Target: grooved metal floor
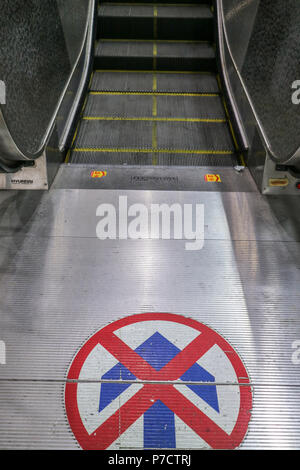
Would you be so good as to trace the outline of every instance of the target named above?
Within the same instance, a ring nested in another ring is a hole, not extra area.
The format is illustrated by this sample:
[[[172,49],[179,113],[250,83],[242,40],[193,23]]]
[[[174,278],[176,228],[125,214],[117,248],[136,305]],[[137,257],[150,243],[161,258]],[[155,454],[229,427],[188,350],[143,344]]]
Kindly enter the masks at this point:
[[[132,314],[147,312],[169,312],[191,318],[207,325],[224,337],[239,354],[248,372],[253,393],[253,406],[248,431],[240,449],[300,449],[300,366],[293,359],[293,344],[300,339],[300,221],[297,199],[264,198],[256,190],[247,171],[232,178],[232,170],[206,169],[211,173],[220,172],[225,185],[213,185],[213,190],[204,190],[210,183],[202,183],[199,191],[170,191],[170,180],[160,180],[161,191],[150,191],[146,178],[135,191],[135,179],[143,176],[140,169],[128,169],[132,184],[122,191],[101,189],[101,180],[97,181],[97,189],[85,189],[88,180],[75,179],[79,170],[84,173],[84,168],[70,165],[62,168],[52,190],[46,193],[32,192],[0,193],[0,277],[0,340],[6,343],[6,365],[0,364],[0,448],[69,449],[79,448],[67,421],[64,400],[64,389],[69,366],[77,351],[92,334],[109,323]],[[128,204],[142,203],[149,209],[151,203],[205,204],[205,241],[201,251],[185,251],[185,239],[156,240],[152,239],[100,241],[96,236],[96,210],[100,203],[112,204],[117,208],[120,195],[128,196]],[[134,430],[117,438],[114,448],[139,448],[144,445]],[[191,448],[198,445],[186,426],[178,447]],[[122,169],[107,168],[107,178],[113,180],[113,172],[122,181]],[[195,185],[197,180],[202,181],[205,169],[191,177],[187,168],[187,175]],[[229,383],[217,385],[220,396],[230,387],[236,386]],[[92,379],[101,384],[96,369]],[[63,189],[71,187],[73,169],[75,189]]]

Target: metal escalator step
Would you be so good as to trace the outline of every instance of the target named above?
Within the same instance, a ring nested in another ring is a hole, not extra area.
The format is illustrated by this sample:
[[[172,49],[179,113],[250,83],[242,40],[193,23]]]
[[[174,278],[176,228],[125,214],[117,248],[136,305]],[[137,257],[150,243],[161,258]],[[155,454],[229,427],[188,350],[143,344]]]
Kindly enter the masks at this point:
[[[91,85],[91,90],[96,91],[122,91],[126,92],[135,91],[152,91],[154,85],[158,92],[174,92],[180,93],[184,92],[197,93],[218,93],[219,89],[216,77],[213,73],[164,73],[166,72],[153,73],[153,71],[144,72],[124,71],[110,71],[102,70],[100,71],[95,71]]]
[[[216,63],[215,52],[211,44],[205,43],[196,44],[192,43],[187,44],[183,43],[171,44],[166,42],[162,42],[157,44],[157,70],[181,70],[202,71],[200,70],[216,71]]]
[[[228,130],[227,123],[211,123],[207,124],[199,123],[158,122],[157,125],[157,147],[165,149],[187,149],[192,151],[197,150],[206,153],[220,153],[233,151],[232,141]]]
[[[89,95],[83,119],[96,119],[100,120],[111,119],[126,119],[163,120],[161,119],[183,121],[188,120],[226,120],[223,104],[219,95],[185,94],[181,95],[147,94],[120,94],[116,91],[115,94],[104,93],[98,94],[96,92]]]
[[[197,40],[213,41],[214,37],[214,30],[213,15],[210,9],[207,5],[199,5],[195,6],[184,6],[180,7],[168,6],[157,6],[157,39],[174,39]]]
[[[98,38],[112,38],[143,39],[153,39],[153,5],[135,5],[133,6],[109,4],[100,4],[98,12],[98,27],[97,32]]]
[[[141,39],[200,40],[213,41],[213,15],[208,5],[179,5],[175,6],[171,5],[165,6],[139,5],[127,5],[105,4],[100,5],[98,13],[98,38],[121,39]]]
[[[75,142],[74,149],[89,151],[90,148],[96,151],[100,151],[112,149],[124,149],[143,152],[154,149],[162,153],[187,153],[191,152],[197,154],[231,154],[234,150],[232,140],[226,123],[181,122],[156,122],[154,126],[152,121],[99,121],[95,120],[91,121],[83,120],[80,125]]]
[[[151,41],[98,41],[96,48],[94,65],[96,69],[106,69],[149,70],[153,69],[170,71],[175,70],[204,71],[216,71],[215,49],[208,43],[171,43],[163,41],[159,42]]]
[[[216,166],[221,167],[232,167],[237,164],[236,157],[233,153],[232,155],[226,154],[199,154],[190,152],[184,153],[173,153],[153,152],[149,151],[141,152],[127,151],[129,152],[115,151],[108,151],[110,152],[101,151],[97,152],[93,151],[72,151],[70,158],[69,163],[75,164],[108,165],[143,165],[180,166],[203,166],[212,167]]]
[[[217,81],[216,76],[210,73],[180,74],[166,74],[162,73],[156,75],[157,85],[157,90],[160,91],[190,92],[215,93],[219,93],[219,89]]]
[[[164,4],[175,4],[198,5],[198,4],[202,5],[202,4],[211,6],[212,4],[212,0],[166,0],[162,1],[156,0],[137,0],[133,1],[125,0],[105,0],[105,3],[127,5],[152,4],[157,4],[155,5]]]
[[[94,72],[92,81],[91,86],[91,90],[96,91],[122,91],[126,92],[131,91],[151,91],[153,88],[153,75],[151,70],[151,73],[147,73],[131,71],[128,72],[124,71],[112,71],[100,70]]]

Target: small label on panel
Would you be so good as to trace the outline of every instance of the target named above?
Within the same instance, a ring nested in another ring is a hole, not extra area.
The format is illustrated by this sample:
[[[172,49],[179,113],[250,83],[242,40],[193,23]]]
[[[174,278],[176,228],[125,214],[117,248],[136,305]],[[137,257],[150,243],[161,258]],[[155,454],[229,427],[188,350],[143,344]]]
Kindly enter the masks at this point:
[[[101,178],[106,176],[107,175],[107,171],[92,171],[91,173],[91,177],[94,178]]]
[[[289,181],[288,178],[270,178],[269,181],[269,186],[272,187],[287,187],[289,185]]]
[[[205,181],[208,182],[218,182],[218,183],[222,182],[220,175],[216,174],[206,174],[205,177]]]

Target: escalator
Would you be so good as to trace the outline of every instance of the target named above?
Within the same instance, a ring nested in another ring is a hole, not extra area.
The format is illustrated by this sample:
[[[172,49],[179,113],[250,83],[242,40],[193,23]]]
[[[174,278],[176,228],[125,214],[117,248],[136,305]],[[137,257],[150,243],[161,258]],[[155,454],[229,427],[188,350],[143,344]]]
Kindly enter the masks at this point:
[[[151,4],[138,0],[134,3],[121,3],[107,2],[99,4],[98,15],[97,44],[95,49],[94,70],[80,120],[66,161],[71,164],[102,164],[204,166],[234,166],[241,163],[230,124],[217,73],[217,66],[214,42],[214,18],[212,2],[208,1],[180,3]]]
[[[163,3],[85,0],[2,1],[0,36],[0,83],[6,84],[6,98],[0,100],[0,449],[62,450],[95,449],[112,451],[104,458],[111,464],[133,463],[136,451],[149,450],[161,457],[170,450],[170,464],[198,449],[300,450],[300,314],[300,219],[299,204],[300,184],[299,109],[291,101],[291,84],[298,76],[299,62],[291,63],[299,52],[300,2],[276,0],[168,0]],[[127,450],[131,461],[116,461]]]

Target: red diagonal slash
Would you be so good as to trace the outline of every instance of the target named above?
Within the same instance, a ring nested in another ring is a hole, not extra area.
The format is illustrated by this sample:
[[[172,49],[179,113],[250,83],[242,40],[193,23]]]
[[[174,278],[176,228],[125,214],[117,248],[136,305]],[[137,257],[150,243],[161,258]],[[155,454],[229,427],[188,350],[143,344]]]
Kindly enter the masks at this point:
[[[164,380],[173,381],[178,379],[203,355],[215,344],[215,340],[209,338],[207,334],[202,333],[160,370],[156,370],[146,361],[142,357],[116,336],[113,334],[103,337],[98,342],[134,375],[140,380],[149,381]]]
[[[83,447],[89,450],[106,449],[155,403],[159,399],[184,422],[200,436],[211,447],[215,449],[233,449],[239,444],[240,438],[240,430],[237,425],[229,436],[228,434],[177,390],[171,385],[164,384],[156,385],[147,384],[123,405],[90,435],[85,430],[85,436],[82,435]],[[247,391],[241,385],[240,390],[242,394]],[[247,410],[242,410],[247,420]]]
[[[221,435],[221,443],[226,442],[226,448],[232,448],[230,437],[194,405],[170,385],[163,384],[161,385],[144,385],[143,389],[138,392],[92,434],[92,439],[88,440],[90,449],[104,449],[108,447],[124,432],[158,400],[163,401],[168,408],[186,422],[186,416],[191,415],[192,425],[186,423],[200,435],[213,447],[216,440],[216,435]],[[163,380],[171,381],[179,378],[203,355],[216,343],[207,334],[202,333],[160,370],[156,371],[152,366],[114,334],[101,338],[99,342],[107,350],[121,363],[131,371],[138,379],[150,381]],[[191,408],[191,413],[187,412]]]
[[[171,385],[160,388],[159,399],[184,422],[192,429],[206,442],[214,449],[234,449],[240,442],[240,432],[239,425],[235,427],[230,435],[228,434],[176,389]],[[243,415],[245,419],[249,419],[247,410],[240,410],[240,419]],[[240,392],[243,397],[246,387],[240,386]]]

